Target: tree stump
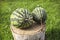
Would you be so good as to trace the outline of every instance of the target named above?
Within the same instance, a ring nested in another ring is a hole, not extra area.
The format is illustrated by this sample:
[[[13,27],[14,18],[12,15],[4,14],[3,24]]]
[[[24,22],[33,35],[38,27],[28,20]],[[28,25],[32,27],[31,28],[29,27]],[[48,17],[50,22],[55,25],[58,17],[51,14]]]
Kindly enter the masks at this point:
[[[40,25],[36,24],[33,25],[33,26],[27,29],[20,29],[13,26],[10,27],[12,32],[12,34],[14,38],[14,40],[45,40],[45,24]]]

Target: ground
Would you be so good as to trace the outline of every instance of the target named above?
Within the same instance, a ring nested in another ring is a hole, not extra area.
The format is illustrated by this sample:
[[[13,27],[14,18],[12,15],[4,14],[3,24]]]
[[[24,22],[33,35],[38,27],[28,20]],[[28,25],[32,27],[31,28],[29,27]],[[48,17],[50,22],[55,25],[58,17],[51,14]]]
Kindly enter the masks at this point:
[[[12,34],[10,30],[10,16],[13,11],[17,8],[27,8],[31,13],[33,9],[38,5],[39,5],[45,9],[47,13],[46,27],[46,40],[60,40],[60,0],[0,0],[0,40],[13,40]]]

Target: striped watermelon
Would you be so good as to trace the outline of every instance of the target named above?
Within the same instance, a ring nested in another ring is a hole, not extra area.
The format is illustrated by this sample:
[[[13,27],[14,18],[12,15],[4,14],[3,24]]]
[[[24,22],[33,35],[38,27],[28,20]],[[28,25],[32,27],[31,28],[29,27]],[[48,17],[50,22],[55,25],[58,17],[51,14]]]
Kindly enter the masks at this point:
[[[10,18],[11,20],[11,25],[13,25],[20,28],[26,28],[33,24],[33,18],[29,11],[27,9],[19,8],[17,9],[12,13]]]
[[[37,6],[39,7],[36,7],[32,12],[34,22],[35,20],[37,23],[41,23],[41,20],[43,24],[44,23],[47,17],[46,11],[41,7]]]

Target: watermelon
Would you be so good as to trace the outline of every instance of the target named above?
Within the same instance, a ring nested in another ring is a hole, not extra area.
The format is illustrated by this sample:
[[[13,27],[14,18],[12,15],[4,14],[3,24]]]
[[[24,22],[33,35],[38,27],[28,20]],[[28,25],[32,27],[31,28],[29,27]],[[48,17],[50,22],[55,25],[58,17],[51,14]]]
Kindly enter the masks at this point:
[[[33,23],[33,17],[30,12],[26,9],[22,8],[19,8],[14,11],[13,12],[11,15],[10,19],[11,21],[11,25],[12,25],[19,28],[25,28],[30,27]]]
[[[46,18],[47,20],[47,15],[45,9],[44,9],[41,7],[37,6],[32,12],[33,18],[34,21],[38,23],[45,23]]]

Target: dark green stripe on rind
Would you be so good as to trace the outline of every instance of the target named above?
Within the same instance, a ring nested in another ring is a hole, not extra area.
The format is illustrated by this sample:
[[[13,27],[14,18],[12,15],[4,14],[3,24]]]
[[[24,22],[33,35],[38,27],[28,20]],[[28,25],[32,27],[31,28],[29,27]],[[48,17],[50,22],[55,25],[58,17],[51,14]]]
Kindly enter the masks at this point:
[[[24,12],[15,11],[18,13],[22,15],[23,16],[25,15],[21,14]]]
[[[14,13],[12,14],[18,17],[22,18],[23,17],[18,15]]]

